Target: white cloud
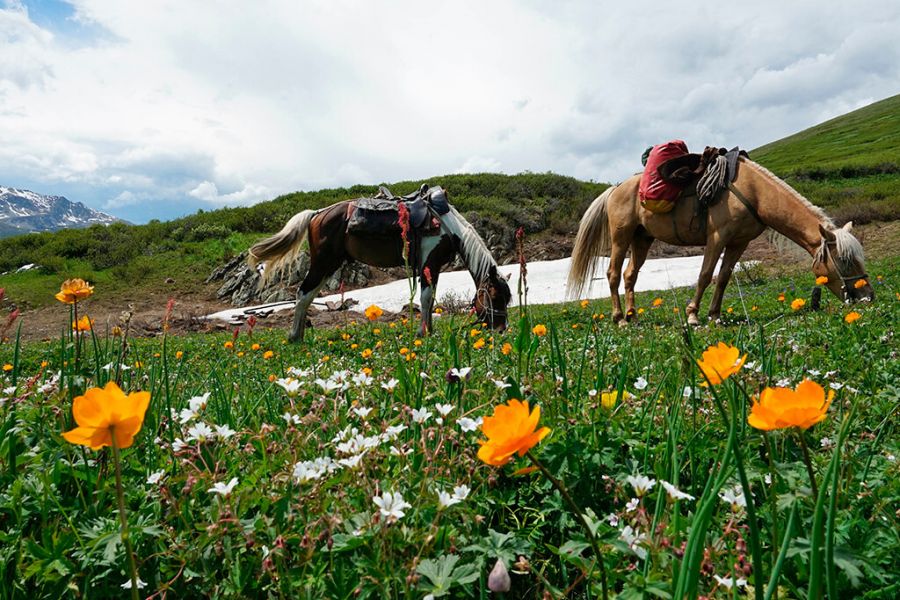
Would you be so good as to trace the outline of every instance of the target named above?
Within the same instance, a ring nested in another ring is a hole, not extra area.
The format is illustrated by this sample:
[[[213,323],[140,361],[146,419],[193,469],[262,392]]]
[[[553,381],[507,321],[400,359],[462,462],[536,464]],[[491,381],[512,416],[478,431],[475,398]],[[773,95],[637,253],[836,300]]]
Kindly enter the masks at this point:
[[[548,2],[359,3],[281,0],[257,5],[179,2],[125,3],[118,0],[74,0],[73,22],[104,34],[75,40],[36,25],[21,4],[8,2],[0,11],[0,156],[3,177],[47,183],[45,191],[94,190],[94,201],[156,218],[153,207],[244,204],[299,189],[429,177],[448,172],[550,170],[594,180],[619,180],[639,168],[640,153],[650,144],[677,136],[696,148],[711,144],[752,148],[898,91],[900,6],[892,0],[863,0],[854,4],[763,1],[752,6],[695,4]]]

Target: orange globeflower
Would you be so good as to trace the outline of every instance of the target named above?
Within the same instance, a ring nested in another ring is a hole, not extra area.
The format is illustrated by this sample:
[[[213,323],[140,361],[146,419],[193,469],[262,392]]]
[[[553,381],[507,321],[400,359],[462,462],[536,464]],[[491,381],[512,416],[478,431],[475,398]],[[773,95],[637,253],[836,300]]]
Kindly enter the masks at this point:
[[[484,347],[486,343],[484,338],[479,338],[479,339],[475,341],[472,345],[473,349],[480,349]]]
[[[65,280],[61,285],[60,292],[54,296],[61,302],[67,304],[72,304],[78,301],[86,299],[93,294],[93,286],[89,285],[86,281],[77,278]]]
[[[371,349],[367,348],[361,352],[361,355],[363,359],[367,359],[369,358],[373,355],[373,351]]]
[[[717,385],[741,369],[748,355],[740,356],[740,350],[735,347],[720,342],[715,346],[710,346],[702,355],[701,359],[696,362],[710,384]],[[705,381],[702,385],[707,385]]]
[[[275,355],[274,351],[268,350],[263,353],[263,358],[266,360],[273,358]]]
[[[366,308],[364,312],[365,316],[371,321],[375,321],[383,315],[383,310],[378,306],[373,304]]]
[[[505,355],[509,355],[510,354],[512,350],[512,346],[509,342],[505,342],[502,346],[501,348],[501,352]]]
[[[815,281],[816,285],[822,285],[827,284],[829,280],[827,276],[818,276]]]
[[[540,416],[540,406],[529,412],[529,402],[510,399],[507,404],[496,406],[492,416],[485,417],[481,430],[488,440],[480,440],[481,447],[478,452],[478,458],[487,464],[495,466],[502,466],[509,462],[515,453],[522,456],[551,432],[546,426],[536,430]]]
[[[795,298],[791,303],[791,307],[793,311],[798,311],[804,307],[806,303],[805,299],[799,298]]]
[[[851,312],[847,314],[844,318],[845,322],[851,324],[861,318],[861,314],[855,311],[851,311]]]
[[[804,430],[821,421],[825,418],[828,408],[834,396],[834,391],[830,389],[826,397],[823,387],[806,378],[794,391],[789,388],[765,388],[761,393],[758,401],[754,401],[747,422],[755,428],[765,430],[782,429],[792,427],[798,427]]]
[[[586,309],[589,306],[590,302],[588,299],[585,299],[580,302],[580,305],[582,309]]]
[[[81,333],[91,331],[94,321],[85,315],[76,322],[72,323],[72,328],[74,332]]]
[[[13,370],[14,368],[15,367],[11,364],[8,363],[3,365],[2,369],[4,372],[8,372]]]
[[[545,325],[541,324],[536,324],[532,330],[533,334],[539,337],[544,337],[547,333],[547,329]]]
[[[111,446],[115,434],[115,444],[120,448],[127,448],[132,445],[135,435],[140,431],[151,396],[149,392],[136,392],[126,395],[114,382],[110,382],[103,388],[92,388],[87,390],[84,395],[75,398],[73,404],[73,415],[78,427],[61,435],[70,443],[87,446],[95,450],[105,446]]]
[[[662,298],[656,297],[653,301],[652,305],[654,306],[652,307],[657,307],[661,306],[664,302]]]
[[[854,287],[855,289],[859,289],[867,285],[869,285],[868,284],[867,280],[863,279],[859,279],[854,283]]]

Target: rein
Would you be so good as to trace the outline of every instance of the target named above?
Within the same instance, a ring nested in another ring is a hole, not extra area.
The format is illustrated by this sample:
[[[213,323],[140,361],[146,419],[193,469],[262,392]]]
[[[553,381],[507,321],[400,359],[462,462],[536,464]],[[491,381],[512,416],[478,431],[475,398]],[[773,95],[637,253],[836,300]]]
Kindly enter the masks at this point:
[[[740,191],[730,182],[728,186],[729,191],[735,195],[744,205],[751,214],[760,225],[767,226],[760,217],[756,209]]]
[[[508,313],[508,309],[497,309],[493,307],[493,302],[487,290],[486,282],[482,282],[476,290],[475,298],[472,303],[472,308],[477,311],[476,304],[479,298],[486,297],[487,301],[482,303],[481,309],[484,315],[489,318],[492,324],[496,317],[502,317],[506,320]]]

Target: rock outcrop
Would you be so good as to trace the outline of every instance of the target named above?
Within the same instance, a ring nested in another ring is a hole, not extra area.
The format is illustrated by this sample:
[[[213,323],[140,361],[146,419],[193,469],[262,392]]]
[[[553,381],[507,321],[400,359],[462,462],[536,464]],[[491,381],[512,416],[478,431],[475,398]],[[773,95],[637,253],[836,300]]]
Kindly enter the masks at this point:
[[[305,252],[301,253],[295,266],[290,272],[283,273],[281,277],[272,280],[263,288],[259,288],[260,272],[248,265],[245,251],[211,273],[205,283],[219,281],[223,282],[217,293],[217,297],[236,306],[243,306],[262,303],[271,303],[296,299],[298,288],[309,269],[309,255]],[[345,288],[366,287],[371,276],[371,271],[368,266],[355,262],[344,264],[342,269],[327,279],[323,291],[328,292],[338,292],[343,281]]]

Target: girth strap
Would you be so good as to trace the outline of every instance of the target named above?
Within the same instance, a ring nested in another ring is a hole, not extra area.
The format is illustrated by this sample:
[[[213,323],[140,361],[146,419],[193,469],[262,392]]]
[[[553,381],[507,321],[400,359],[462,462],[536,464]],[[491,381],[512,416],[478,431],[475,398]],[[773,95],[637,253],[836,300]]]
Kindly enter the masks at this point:
[[[756,209],[748,200],[733,184],[729,182],[728,187],[729,191],[732,193],[741,201],[751,214],[761,225],[766,226],[760,217]]]

